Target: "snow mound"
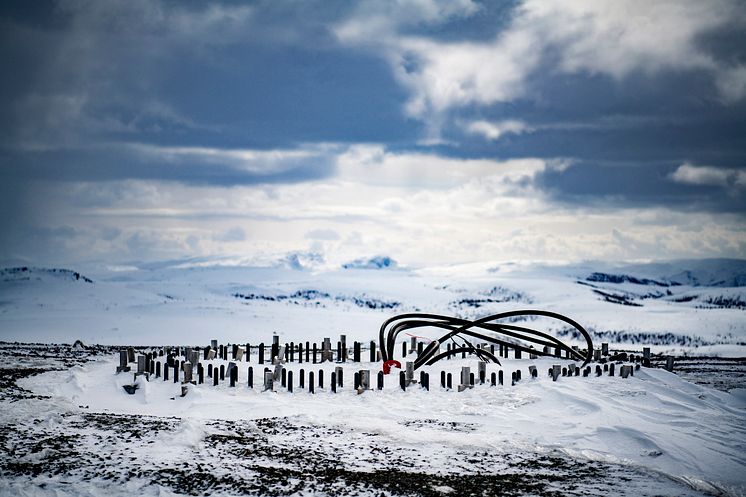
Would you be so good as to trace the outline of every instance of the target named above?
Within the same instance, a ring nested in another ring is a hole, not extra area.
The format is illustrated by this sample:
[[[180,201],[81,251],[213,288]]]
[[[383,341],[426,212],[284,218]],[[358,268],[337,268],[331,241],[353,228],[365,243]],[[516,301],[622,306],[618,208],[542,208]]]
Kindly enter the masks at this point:
[[[429,392],[412,385],[403,392],[398,385],[398,374],[385,377],[385,388],[358,394],[349,383],[357,368],[376,370],[377,364],[344,364],[346,384],[335,393],[321,387],[313,395],[296,386],[295,394],[280,388],[274,393],[246,386],[247,366],[258,364],[239,363],[239,384],[233,389],[223,381],[216,387],[210,384],[190,385],[186,397],[180,397],[181,384],[152,377],[149,383],[139,376],[140,390],[128,396],[120,386],[132,380],[131,374],[115,374],[117,355],[65,371],[53,371],[19,380],[21,387],[72,406],[84,401],[91,411],[150,416],[175,416],[183,420],[168,444],[175,453],[200,446],[204,436],[202,419],[242,420],[286,416],[313,426],[341,427],[362,433],[376,433],[381,439],[416,445],[425,453],[444,447],[460,448],[467,447],[482,451],[530,449],[541,452],[565,452],[569,457],[646,468],[703,490],[718,489],[725,495],[742,495],[746,490],[743,474],[746,469],[746,434],[743,397],[689,383],[664,370],[643,368],[630,377],[561,377],[555,382],[544,374],[534,379],[526,378],[514,386],[477,385],[463,392],[439,388],[437,379],[441,368],[457,376],[463,365],[476,369],[476,361],[456,359],[426,368],[433,379]],[[509,378],[511,371],[535,365],[543,372],[561,359],[550,358],[534,360],[506,360],[502,367]],[[450,461],[432,460],[433,471],[449,471]],[[314,365],[329,375],[338,364]],[[298,375],[299,369],[308,365],[285,364]],[[487,375],[501,367],[490,363]],[[439,426],[452,427],[446,431],[427,428]]]

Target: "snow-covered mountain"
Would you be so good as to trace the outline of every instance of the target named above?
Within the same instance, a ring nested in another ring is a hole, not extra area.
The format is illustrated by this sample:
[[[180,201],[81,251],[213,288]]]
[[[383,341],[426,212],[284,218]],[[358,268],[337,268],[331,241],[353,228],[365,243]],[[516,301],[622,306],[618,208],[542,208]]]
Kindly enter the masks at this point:
[[[746,287],[742,286],[745,260],[686,261],[630,265],[591,263],[564,266],[478,265],[382,270],[397,267],[393,259],[383,256],[358,260],[338,269],[310,269],[315,259],[304,256],[302,264],[235,265],[225,261],[170,261],[158,264],[87,268],[80,271],[64,268],[7,268],[0,271],[0,339],[69,342],[79,338],[88,343],[204,343],[211,338],[226,340],[266,339],[274,332],[290,340],[316,338],[345,333],[352,339],[373,340],[383,320],[402,312],[427,312],[473,318],[514,309],[546,309],[568,315],[588,329],[597,339],[637,346],[647,344],[662,350],[684,350],[691,353],[741,355],[746,351]],[[568,330],[538,322],[548,331],[575,340]]]

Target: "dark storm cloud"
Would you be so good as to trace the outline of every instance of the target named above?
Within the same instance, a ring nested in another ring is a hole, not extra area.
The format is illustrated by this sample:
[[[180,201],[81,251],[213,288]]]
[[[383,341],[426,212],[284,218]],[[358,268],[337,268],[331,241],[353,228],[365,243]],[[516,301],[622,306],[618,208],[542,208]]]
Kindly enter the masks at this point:
[[[591,209],[603,209],[660,206],[691,212],[705,211],[746,212],[746,188],[729,188],[728,185],[706,184],[699,185],[685,184],[675,181],[675,173],[682,165],[677,163],[619,164],[599,164],[591,162],[578,162],[562,170],[549,170],[538,176],[537,183],[555,200]]]

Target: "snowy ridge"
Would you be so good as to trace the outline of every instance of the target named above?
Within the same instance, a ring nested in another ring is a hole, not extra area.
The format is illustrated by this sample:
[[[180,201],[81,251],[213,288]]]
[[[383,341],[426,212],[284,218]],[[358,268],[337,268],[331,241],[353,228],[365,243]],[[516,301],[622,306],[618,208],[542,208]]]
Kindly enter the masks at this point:
[[[596,270],[586,277],[586,281],[592,281],[616,283],[632,283],[661,286],[669,286],[682,285],[700,287],[741,287],[746,286],[746,261],[738,259],[706,259],[702,260],[682,260],[666,262],[639,264],[613,265],[606,263],[595,263],[599,266],[606,267],[605,271]]]
[[[47,278],[54,278],[62,280],[81,281],[87,283],[93,283],[93,280],[84,276],[77,272],[67,269],[28,267],[25,266],[21,267],[16,267],[0,269],[0,280],[4,282],[21,281],[41,281]]]
[[[351,303],[360,308],[373,309],[398,309],[402,306],[400,302],[383,300],[362,294],[353,296],[339,295],[332,295],[326,292],[313,289],[305,289],[296,291],[291,294],[281,294],[271,295],[252,293],[245,294],[241,293],[234,293],[233,296],[241,300],[250,301],[284,302],[295,305],[310,305],[324,307],[331,302],[344,302]]]
[[[363,258],[357,259],[342,265],[342,269],[390,269],[397,268],[398,266],[397,262],[389,256],[378,255],[367,259]]]

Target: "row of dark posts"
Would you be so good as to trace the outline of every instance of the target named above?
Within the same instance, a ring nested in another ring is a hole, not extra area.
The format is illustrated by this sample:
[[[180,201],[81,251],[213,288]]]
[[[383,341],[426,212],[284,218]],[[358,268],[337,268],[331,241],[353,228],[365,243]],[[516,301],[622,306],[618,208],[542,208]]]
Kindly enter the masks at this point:
[[[218,358],[228,360],[229,349],[233,359],[240,361],[245,356],[249,363],[251,347],[247,342],[244,349],[236,343],[230,346],[219,345],[214,341],[200,353],[200,349],[186,347],[176,349],[153,351],[137,357],[137,371],[134,375],[155,375],[156,379],[162,375],[164,380],[168,382],[171,370],[174,383],[178,383],[181,370],[183,374],[182,384],[195,383],[204,384],[204,365],[198,362],[201,354],[207,360]],[[297,351],[298,362],[303,364],[304,354],[306,362],[317,363],[318,347],[316,343],[295,344],[291,342],[286,346],[280,346],[278,337],[274,337],[270,352],[270,360],[273,364],[280,356],[288,362],[293,362]],[[633,376],[635,367],[639,370],[640,364],[650,365],[650,348],[644,348],[642,356],[622,354],[634,365],[622,365],[618,374],[623,377]],[[555,382],[559,376],[580,376],[580,368],[572,364],[568,367],[554,366],[549,369],[549,374]],[[134,348],[130,348],[120,351],[120,365],[116,371],[130,371],[129,363],[135,362]],[[220,381],[225,381],[226,373],[225,364],[214,368],[208,363],[207,376],[213,378],[213,385],[218,385]],[[412,363],[408,362],[406,371],[400,372],[400,385],[403,390],[415,382]],[[595,368],[597,377],[606,372],[611,376],[615,376],[615,365],[604,358]],[[279,366],[281,370],[281,386],[293,392],[293,372]],[[233,361],[228,364],[228,380],[231,387],[235,387],[238,382],[238,367]],[[345,362],[348,354],[344,334],[337,345],[337,362]],[[371,389],[368,370],[365,382],[361,377],[362,371],[354,375],[353,388]],[[343,385],[343,372],[340,366],[331,375],[333,392]],[[469,373],[465,380],[463,368],[459,390],[472,387],[475,383],[474,373]],[[451,374],[441,371],[441,387],[451,389],[453,382]],[[479,361],[478,381],[483,385],[486,381],[486,363]],[[498,374],[491,373],[490,382],[492,386],[504,384],[502,369]],[[361,362],[361,342],[354,342],[352,361]],[[412,337],[410,352],[422,353],[423,343]],[[322,359],[331,357],[330,342],[327,337],[322,345]],[[429,391],[429,374],[421,371],[419,385]],[[265,344],[261,342],[258,347],[258,364],[265,364]],[[371,341],[369,349],[371,362],[378,360],[375,342]],[[496,349],[500,357],[508,357],[509,347],[501,345]],[[522,378],[519,370],[511,373],[511,384],[515,385]],[[248,385],[253,389],[253,368],[248,367]],[[383,389],[383,373],[379,372],[377,378],[377,389]],[[314,392],[313,372],[309,372],[309,392]],[[602,349],[597,352],[605,356],[609,355],[608,344],[602,344]],[[318,371],[319,388],[323,388],[323,370]],[[673,370],[673,360],[669,356],[665,369]],[[304,369],[300,370],[300,387],[304,388]],[[529,366],[529,372],[534,379],[537,375],[535,366]],[[590,375],[591,367],[587,366],[583,371],[584,378]],[[521,359],[521,350],[515,349],[515,358]],[[402,352],[406,356],[407,350],[405,341]],[[163,364],[157,358],[165,355],[165,360]],[[177,358],[183,355],[186,359],[180,362]],[[197,380],[193,379],[195,363]],[[491,351],[495,353],[495,346],[491,345]],[[269,369],[265,367],[265,379]],[[182,395],[187,393],[183,386]]]
[[[280,356],[286,362],[311,363],[316,364],[324,361],[324,345],[307,341],[298,343],[291,342],[284,346],[280,345],[278,337],[274,336],[272,345],[266,346],[263,342],[254,347],[257,351],[257,364],[274,363]],[[211,345],[204,350],[204,359],[217,358],[228,360],[228,346],[218,345],[216,340],[213,340]],[[252,347],[250,343],[246,343],[244,347],[234,343],[231,348],[231,355],[233,360],[241,360],[245,357],[246,362],[251,362],[251,351]],[[343,334],[337,343],[336,354],[336,362],[347,362],[349,354],[345,336]],[[354,341],[352,351],[352,362],[362,362],[362,343]],[[369,341],[369,362],[378,362],[380,357],[376,349],[376,341]],[[215,350],[215,354],[211,358],[210,351]],[[269,357],[266,356],[269,349]]]
[[[270,349],[269,363],[274,363],[281,353],[285,362],[296,362],[297,351],[297,363],[310,362],[316,365],[319,361],[319,353],[321,352],[321,362],[324,362],[323,346],[306,341],[305,344],[291,342],[286,346],[280,346],[279,337],[275,336]],[[251,343],[245,343],[245,348],[237,344],[227,345],[218,345],[216,340],[212,340],[211,345],[203,349],[203,360],[218,358],[227,361],[229,348],[233,360],[241,361],[245,357],[246,363],[251,361]],[[416,337],[411,337],[409,351],[406,342],[402,342],[402,358],[413,353],[421,354],[424,346],[423,342],[417,342]],[[134,350],[131,348],[121,351],[120,364],[116,372],[129,370],[128,363],[135,361]],[[341,335],[337,345],[336,362],[346,362],[348,355],[345,335]],[[642,356],[629,354],[629,362],[640,363],[646,367],[650,367],[650,347],[644,347]],[[490,353],[499,357],[509,358],[510,346],[489,344]],[[602,343],[602,348],[594,351],[594,360],[603,362],[605,357],[609,355],[608,343]],[[376,341],[370,341],[369,348],[369,362],[379,362],[380,356],[376,350]],[[360,342],[354,341],[352,362],[361,362],[362,352]],[[256,347],[258,354],[258,364],[264,364],[266,360],[266,345],[262,342]],[[673,371],[673,357],[669,356],[666,360],[665,369]],[[519,348],[513,349],[515,359],[521,359],[523,354]],[[554,348],[554,357],[561,357],[561,348]],[[457,345],[446,344],[446,350],[449,351]],[[550,348],[545,346],[543,352],[546,354],[550,353]],[[188,351],[199,351],[199,349],[184,348]],[[462,351],[461,358],[466,358],[467,353]],[[566,351],[565,357],[570,358],[570,352]],[[175,355],[182,355],[178,348]],[[535,359],[536,355],[531,353],[530,358]],[[487,348],[488,344],[483,344],[482,348]],[[160,356],[165,353],[161,349]],[[577,347],[572,348],[578,352]],[[326,344],[330,339],[325,339]]]
[[[197,381],[192,380],[191,364],[183,362],[169,356],[171,363],[163,363],[163,381],[169,381],[169,371],[173,371],[173,382],[178,384],[180,371],[184,374],[183,383],[203,384],[205,377],[204,365],[197,363]],[[483,384],[487,383],[486,363],[480,362],[477,378],[469,367],[462,367],[461,383],[458,387],[459,391],[473,387],[476,383]],[[572,365],[565,367],[556,365],[549,369],[549,375],[555,381],[560,377],[579,376],[581,371],[579,367]],[[214,366],[208,363],[207,376],[212,378],[212,382],[215,387],[226,378],[226,365]],[[308,392],[315,393],[315,387],[324,388],[324,370],[318,370],[318,374],[308,371]],[[294,389],[294,372],[280,366],[280,385],[291,393]],[[331,373],[330,386],[332,393],[344,386],[343,369],[338,367]],[[239,367],[231,362],[227,373],[230,387],[236,387],[239,381]],[[371,373],[367,370],[354,373],[353,387],[356,391],[361,388],[372,389],[370,384],[363,385],[363,376]],[[602,376],[602,371],[611,376],[615,376],[615,363],[595,366],[595,376]],[[440,371],[440,388],[453,389],[452,373]],[[491,386],[504,385],[504,370],[490,373],[489,382]],[[640,368],[640,364],[622,366],[619,374],[623,377],[634,376],[634,370]],[[400,371],[400,389],[405,390],[415,382],[407,378],[407,372]],[[429,373],[421,371],[419,382],[420,387],[430,391]],[[269,383],[265,380],[272,372],[270,368],[264,367],[265,378],[264,390],[275,390],[274,379]],[[150,360],[151,368],[156,377],[161,376],[161,362],[157,360]],[[247,373],[247,386],[254,389],[254,380],[253,367],[249,367]],[[522,378],[521,370],[511,371],[511,385],[518,383]],[[384,390],[384,374],[380,370],[377,374],[377,390]],[[306,371],[300,368],[299,375],[299,387],[305,388]],[[529,366],[529,373],[532,378],[537,378],[536,366]],[[588,377],[591,372],[591,366],[587,366],[583,371],[583,377]],[[180,369],[185,366],[189,367],[184,370]]]

